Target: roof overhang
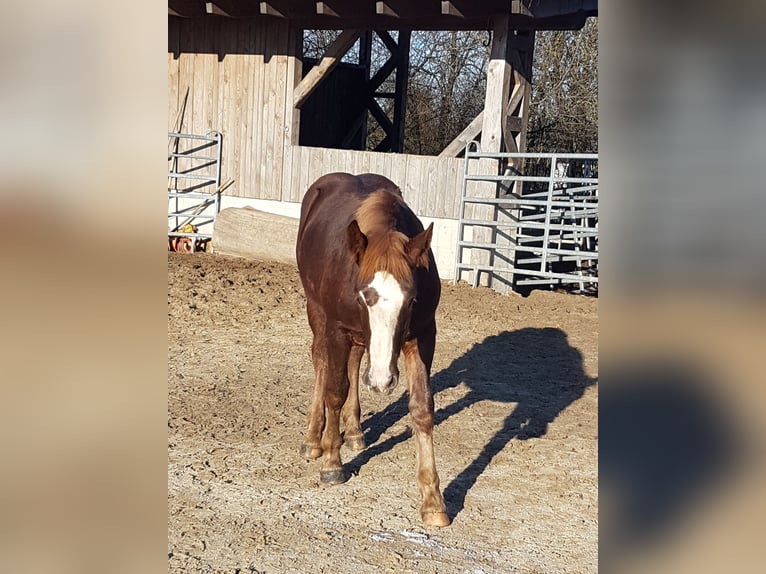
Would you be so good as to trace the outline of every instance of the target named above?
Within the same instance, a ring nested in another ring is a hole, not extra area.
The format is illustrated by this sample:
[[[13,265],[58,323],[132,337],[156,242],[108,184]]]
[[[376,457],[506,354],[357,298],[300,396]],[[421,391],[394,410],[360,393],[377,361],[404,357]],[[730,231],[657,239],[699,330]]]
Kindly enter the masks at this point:
[[[598,0],[352,0],[331,0],[325,1],[303,0],[168,0],[168,15],[183,17],[221,17],[251,19],[274,18],[286,20],[296,28],[323,29],[454,30],[484,30],[492,28],[492,19],[497,14],[510,14],[512,28],[540,30],[573,30],[581,28],[587,18],[598,15]]]

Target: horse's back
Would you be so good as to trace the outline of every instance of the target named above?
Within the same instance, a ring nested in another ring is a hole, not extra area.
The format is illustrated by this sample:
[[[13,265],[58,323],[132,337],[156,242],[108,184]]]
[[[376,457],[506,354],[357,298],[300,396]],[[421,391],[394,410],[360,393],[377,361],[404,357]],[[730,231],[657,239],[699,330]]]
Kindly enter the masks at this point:
[[[354,220],[358,209],[366,197],[374,192],[384,190],[397,196],[406,211],[411,212],[404,202],[399,188],[389,179],[377,174],[364,174],[356,176],[346,173],[331,173],[321,177],[307,190],[302,203],[298,235],[296,256],[300,267],[301,253],[308,245],[329,247],[345,243],[345,234],[349,224]],[[332,256],[336,249],[331,249],[325,253]]]
[[[395,205],[393,219],[397,230],[412,238],[423,230],[422,223],[407,205],[398,186],[386,177],[376,174],[363,174],[356,176],[346,173],[331,173],[321,177],[309,187],[303,199],[296,248],[296,257],[301,277],[308,292],[317,289],[329,274],[338,279],[352,273],[353,264],[349,254],[346,235],[350,223],[357,218],[357,212],[365,199],[374,193],[383,191],[391,194],[391,203]],[[430,269],[417,271],[426,283],[436,282],[434,289],[438,292],[439,282],[432,253],[429,252]]]

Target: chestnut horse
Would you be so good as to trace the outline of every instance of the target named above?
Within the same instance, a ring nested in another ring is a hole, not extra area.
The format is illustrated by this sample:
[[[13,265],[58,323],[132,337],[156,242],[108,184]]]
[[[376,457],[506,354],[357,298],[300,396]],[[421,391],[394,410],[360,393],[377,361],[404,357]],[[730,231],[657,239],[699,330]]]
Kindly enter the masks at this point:
[[[307,301],[307,315],[313,334],[312,357],[316,378],[309,412],[306,438],[300,452],[309,460],[322,456],[320,478],[323,483],[336,484],[345,482],[340,453],[340,418],[344,419],[344,443],[353,450],[363,450],[366,446],[361,428],[358,383],[362,356],[368,351],[368,367],[363,379],[367,388],[377,392],[390,393],[399,381],[398,358],[402,354],[409,395],[409,409],[413,425],[417,460],[417,479],[421,497],[421,518],[428,526],[447,526],[449,522],[436,471],[433,444],[434,404],[429,380],[436,339],[435,311],[440,297],[440,281],[430,246],[432,225],[426,230],[404,201],[398,187],[384,176],[370,174],[355,176],[343,173],[332,173],[319,178],[308,190],[303,200],[296,249],[297,262]]]

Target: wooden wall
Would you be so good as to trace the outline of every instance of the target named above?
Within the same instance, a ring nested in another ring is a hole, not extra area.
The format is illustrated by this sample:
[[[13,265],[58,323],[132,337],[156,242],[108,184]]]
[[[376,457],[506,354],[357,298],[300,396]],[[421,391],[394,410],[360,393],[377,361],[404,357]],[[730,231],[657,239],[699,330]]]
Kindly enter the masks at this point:
[[[285,194],[282,201],[300,201],[309,185],[324,173],[339,171],[356,174],[365,173],[378,173],[387,177],[399,185],[406,201],[417,215],[433,217],[458,218],[463,169],[462,159],[387,153],[381,153],[296,146],[291,146],[285,165]]]
[[[204,134],[215,129],[223,134],[222,180],[235,179],[225,194],[240,197],[299,202],[310,184],[321,175],[335,171],[355,173],[374,172],[387,176],[400,186],[406,200],[419,216],[457,218],[463,170],[463,160],[457,159],[293,146],[294,117],[292,108],[293,86],[300,77],[300,62],[289,53],[294,41],[286,23],[278,19],[245,20],[222,18],[183,19],[169,16],[168,39],[168,132],[173,130],[187,90],[189,94],[180,131],[184,133]]]

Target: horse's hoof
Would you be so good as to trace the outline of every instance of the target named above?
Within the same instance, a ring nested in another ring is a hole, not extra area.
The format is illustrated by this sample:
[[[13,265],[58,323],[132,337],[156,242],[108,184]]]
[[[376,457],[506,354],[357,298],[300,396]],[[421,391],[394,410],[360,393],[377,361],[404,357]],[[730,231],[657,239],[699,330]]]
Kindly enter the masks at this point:
[[[427,526],[440,527],[444,527],[449,526],[451,522],[446,512],[421,512],[422,522]]]
[[[323,452],[321,448],[310,444],[305,443],[301,446],[300,453],[301,455],[308,460],[314,460],[320,457]]]
[[[332,470],[320,470],[320,478],[321,482],[326,484],[333,485],[344,483],[346,480],[344,473],[342,469],[336,469]]]
[[[361,451],[366,448],[366,444],[363,436],[358,436],[356,437],[344,437],[344,444],[350,449],[356,451]]]

